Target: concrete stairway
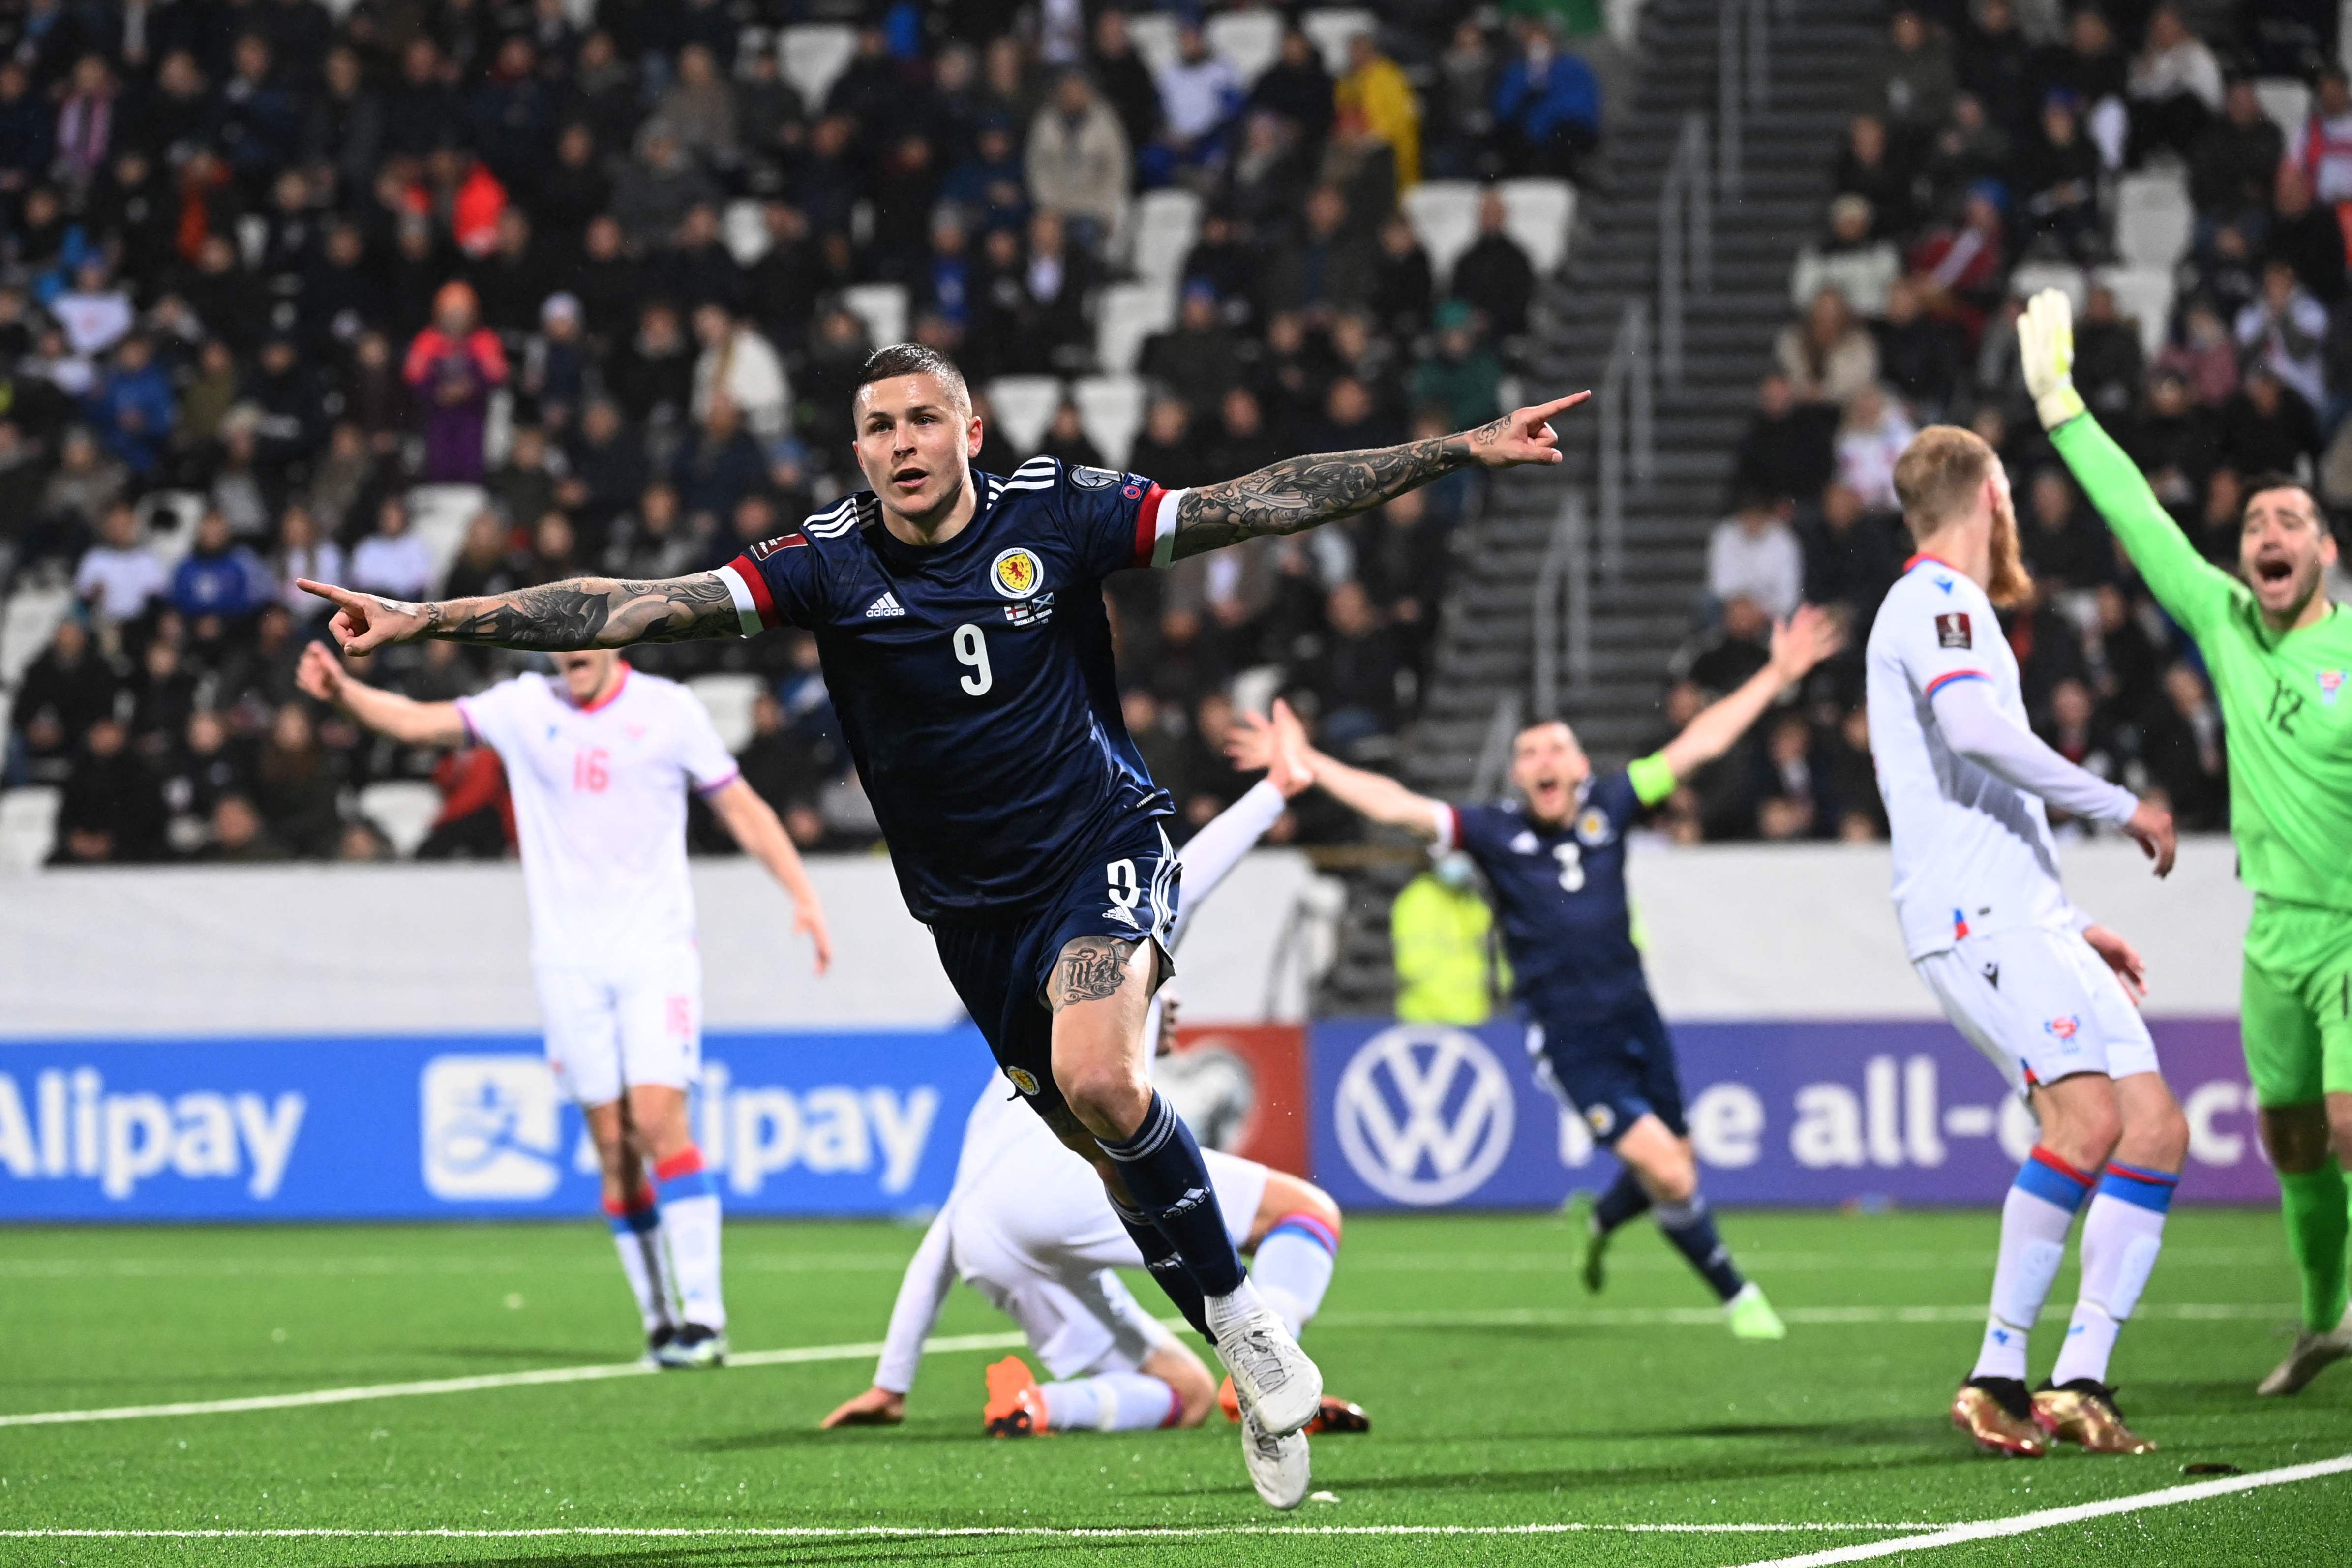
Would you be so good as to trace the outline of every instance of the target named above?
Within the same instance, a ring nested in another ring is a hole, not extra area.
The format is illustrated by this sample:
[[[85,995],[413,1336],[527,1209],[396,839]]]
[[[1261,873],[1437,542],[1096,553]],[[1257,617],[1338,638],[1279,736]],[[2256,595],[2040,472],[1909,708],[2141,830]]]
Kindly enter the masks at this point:
[[[1856,70],[1884,27],[1877,0],[1793,0],[1770,19],[1768,102],[1745,109],[1740,195],[1715,198],[1712,286],[1686,297],[1684,378],[1657,384],[1654,481],[1628,489],[1622,573],[1594,584],[1592,685],[1564,700],[1584,742],[1601,766],[1623,763],[1654,732],[1669,655],[1689,630],[1703,581],[1706,534],[1723,511],[1732,453],[1778,330],[1792,317],[1787,285],[1796,249],[1822,227],[1831,167],[1857,94]],[[1626,301],[1657,297],[1660,195],[1685,115],[1717,112],[1720,12],[1717,0],[1650,0],[1642,20],[1643,61],[1633,110],[1616,128],[1580,208],[1579,229],[1564,275],[1547,289],[1538,347],[1527,369],[1528,398],[1597,385]],[[1597,421],[1591,405],[1570,415],[1564,464],[1499,475],[1445,613],[1436,668],[1423,715],[1407,742],[1404,772],[1414,786],[1443,795],[1466,790],[1501,695],[1528,693],[1532,677],[1533,587],[1566,491],[1595,488]],[[1339,961],[1324,986],[1323,1007],[1331,1012],[1386,1012],[1393,996],[1385,912],[1415,862],[1404,857],[1353,870]]]

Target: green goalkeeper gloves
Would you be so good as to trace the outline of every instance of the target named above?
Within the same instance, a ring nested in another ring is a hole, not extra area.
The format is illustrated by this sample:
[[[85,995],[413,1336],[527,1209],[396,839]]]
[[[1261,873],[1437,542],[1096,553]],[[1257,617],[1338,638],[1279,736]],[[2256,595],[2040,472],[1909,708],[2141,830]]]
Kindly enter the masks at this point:
[[[2044,429],[2053,431],[2087,410],[2072,382],[2071,373],[2074,352],[2071,300],[2064,291],[2053,287],[2034,294],[2017,323],[2023,376]]]

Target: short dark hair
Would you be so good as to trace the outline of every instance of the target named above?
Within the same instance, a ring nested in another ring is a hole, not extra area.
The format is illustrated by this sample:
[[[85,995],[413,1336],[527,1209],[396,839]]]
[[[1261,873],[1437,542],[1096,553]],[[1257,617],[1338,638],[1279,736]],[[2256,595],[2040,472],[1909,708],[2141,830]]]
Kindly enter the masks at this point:
[[[924,343],[901,342],[878,347],[866,361],[856,384],[857,388],[883,380],[924,374],[935,377],[969,408],[971,401],[969,388],[961,372],[949,356]]]
[[[2237,521],[2242,528],[2253,500],[2259,494],[2278,489],[2292,489],[2300,491],[2307,497],[2323,534],[2333,531],[2328,510],[2313,486],[2289,473],[2280,470],[2268,470],[2246,477],[2242,482],[2241,501]]]

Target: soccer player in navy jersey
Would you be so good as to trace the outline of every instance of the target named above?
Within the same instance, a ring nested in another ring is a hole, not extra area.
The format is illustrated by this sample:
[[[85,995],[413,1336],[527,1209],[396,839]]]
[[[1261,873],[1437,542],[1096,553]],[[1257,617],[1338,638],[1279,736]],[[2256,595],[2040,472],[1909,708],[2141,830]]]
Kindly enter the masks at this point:
[[[1328,794],[1367,817],[1468,853],[1485,875],[1496,909],[1536,1073],[1622,1163],[1617,1180],[1587,1212],[1582,1275],[1588,1290],[1601,1288],[1603,1248],[1614,1229],[1646,1212],[1724,1302],[1728,1327],[1741,1339],[1780,1339],[1786,1331],[1759,1289],[1736,1268],[1700,1194],[1671,1038],[1649,993],[1629,912],[1624,870],[1626,832],[1697,769],[1726,752],[1790,686],[1837,649],[1842,636],[1828,616],[1808,605],[1774,630],[1769,664],[1738,689],[1701,712],[1673,741],[1620,771],[1597,774],[1565,721],[1545,719],[1522,729],[1515,742],[1510,779],[1522,799],[1506,805],[1447,805],[1312,751],[1288,706],[1276,702],[1273,719],[1238,714],[1230,748],[1239,766],[1263,768],[1275,749],[1286,749]]]
[[[1010,1080],[1068,1145],[1094,1163],[1158,1281],[1224,1359],[1241,1403],[1268,1435],[1290,1439],[1318,1412],[1321,1377],[1244,1274],[1193,1137],[1151,1087],[1144,1021],[1153,991],[1171,970],[1163,942],[1176,899],[1175,858],[1160,825],[1173,813],[1122,724],[1100,580],[1115,570],[1171,562],[1264,534],[1287,534],[1370,509],[1457,468],[1559,461],[1551,420],[1590,394],[1518,409],[1474,431],[1376,449],[1286,458],[1243,478],[1172,493],[1139,476],[1037,458],[1003,478],[972,472],[983,433],[960,371],[935,350],[898,343],[869,358],[852,406],[856,456],[869,487],[716,571],[654,583],[582,579],[477,598],[416,605],[305,582],[338,606],[330,626],[348,654],[427,637],[542,650],[730,637],[789,624],[814,631],[845,736],[886,837],[909,910],[932,929],[941,963]]]

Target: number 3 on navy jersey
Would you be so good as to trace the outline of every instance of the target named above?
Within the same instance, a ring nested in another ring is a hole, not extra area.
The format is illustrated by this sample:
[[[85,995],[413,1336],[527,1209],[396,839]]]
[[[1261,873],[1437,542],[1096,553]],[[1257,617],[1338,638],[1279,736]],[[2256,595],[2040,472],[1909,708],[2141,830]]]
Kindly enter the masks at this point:
[[[972,672],[962,677],[959,683],[966,693],[974,697],[984,695],[992,689],[993,678],[983,632],[976,624],[967,623],[957,626],[952,636],[955,657],[959,662],[970,668]]]
[[[1585,884],[1585,873],[1580,862],[1580,845],[1573,839],[1556,845],[1552,852],[1559,866],[1559,884],[1565,890],[1572,893],[1581,890]]]

